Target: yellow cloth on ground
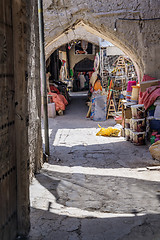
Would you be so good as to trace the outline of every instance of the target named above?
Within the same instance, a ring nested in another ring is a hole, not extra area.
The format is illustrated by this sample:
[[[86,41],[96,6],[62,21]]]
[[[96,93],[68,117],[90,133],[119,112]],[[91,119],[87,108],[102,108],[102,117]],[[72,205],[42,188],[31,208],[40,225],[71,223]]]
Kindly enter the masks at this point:
[[[102,128],[100,127],[102,126],[98,125],[101,129],[99,131],[96,135],[97,136],[106,136],[113,137],[117,137],[120,131],[119,129],[113,127],[109,127],[106,129],[107,128]]]

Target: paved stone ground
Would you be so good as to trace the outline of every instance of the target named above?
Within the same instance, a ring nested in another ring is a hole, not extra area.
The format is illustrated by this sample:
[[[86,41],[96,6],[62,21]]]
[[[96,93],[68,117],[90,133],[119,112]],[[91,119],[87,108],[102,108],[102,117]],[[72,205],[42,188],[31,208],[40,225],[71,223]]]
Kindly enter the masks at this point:
[[[160,163],[153,160],[150,155],[147,146],[136,146],[120,137],[111,138],[107,137],[96,136],[98,129],[98,123],[85,118],[87,110],[85,103],[86,96],[84,92],[82,96],[73,96],[71,102],[66,111],[64,116],[58,116],[54,119],[49,119],[50,133],[50,141],[51,155],[48,163],[45,163],[41,171],[33,181],[30,188],[31,196],[31,230],[28,239],[31,240],[134,240],[160,240],[160,172],[157,170],[148,171],[147,166],[160,165]],[[110,119],[99,124],[104,127],[112,126],[115,124],[114,120]]]

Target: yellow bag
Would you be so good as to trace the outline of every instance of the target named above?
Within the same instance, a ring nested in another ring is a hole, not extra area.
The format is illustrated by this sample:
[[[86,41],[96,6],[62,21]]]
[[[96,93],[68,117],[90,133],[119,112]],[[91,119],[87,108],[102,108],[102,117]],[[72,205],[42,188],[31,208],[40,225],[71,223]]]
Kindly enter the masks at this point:
[[[149,150],[151,154],[154,159],[160,160],[160,140],[152,144],[149,148]]]
[[[100,131],[95,135],[98,136],[106,136],[113,137],[117,137],[120,131],[119,129],[111,127],[106,128],[108,129],[104,128],[103,128],[99,125],[97,125],[101,128]]]

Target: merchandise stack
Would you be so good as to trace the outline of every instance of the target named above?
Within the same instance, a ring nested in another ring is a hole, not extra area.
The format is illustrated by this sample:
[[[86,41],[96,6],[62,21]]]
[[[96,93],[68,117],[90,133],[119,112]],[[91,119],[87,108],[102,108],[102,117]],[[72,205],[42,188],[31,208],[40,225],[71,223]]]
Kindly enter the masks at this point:
[[[142,104],[139,104],[135,105],[131,105],[131,114],[132,118],[128,119],[125,119],[125,134],[126,140],[129,140],[136,145],[144,145],[145,143],[145,130],[146,126],[145,121],[145,112],[144,105]]]
[[[136,81],[128,81],[126,94],[126,98],[127,102],[130,102],[131,101],[132,91],[132,86],[136,86]]]
[[[150,143],[152,144],[160,140],[160,98],[156,98],[158,99],[154,102],[154,104],[150,106],[147,110],[147,133],[148,141],[150,138]]]

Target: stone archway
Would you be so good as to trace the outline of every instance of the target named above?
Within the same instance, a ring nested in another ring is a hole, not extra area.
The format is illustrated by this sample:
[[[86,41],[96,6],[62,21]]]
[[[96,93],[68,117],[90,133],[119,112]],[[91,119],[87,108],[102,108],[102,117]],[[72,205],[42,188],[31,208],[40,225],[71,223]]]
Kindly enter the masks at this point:
[[[111,42],[112,43],[116,46],[118,47],[130,57],[134,63],[140,80],[143,74],[143,64],[141,59],[138,53],[130,46],[126,45],[126,43],[122,42],[116,37],[111,36],[108,32],[103,34],[92,27],[89,26],[82,21],[81,21],[75,24],[74,26],[74,30],[73,31],[73,27],[67,30],[46,44],[45,48],[46,54],[46,56],[47,60],[49,56],[57,49],[61,46],[66,44],[76,39],[85,40],[89,42],[96,44],[94,45],[99,45],[98,37],[99,39],[101,38]]]
[[[145,2],[143,1],[136,1],[120,0],[122,1],[115,0],[106,2],[105,0],[100,1],[94,0],[90,1],[88,0],[84,2],[80,1],[66,0],[68,1],[58,1],[46,0],[44,4],[45,35],[46,45],[46,53],[49,46],[53,49],[52,43],[57,39],[60,43],[60,37],[65,33],[69,33],[67,37],[69,39],[71,28],[73,33],[72,34],[76,33],[76,28],[79,24],[95,35],[99,34],[103,35],[103,38],[109,41],[126,53],[133,61],[140,71],[141,75],[146,74],[158,78],[160,74],[160,64],[158,60],[160,56],[160,47],[159,43],[160,35],[159,14],[158,10],[160,5],[158,1],[151,4],[150,1]]]

